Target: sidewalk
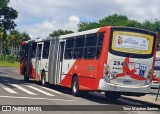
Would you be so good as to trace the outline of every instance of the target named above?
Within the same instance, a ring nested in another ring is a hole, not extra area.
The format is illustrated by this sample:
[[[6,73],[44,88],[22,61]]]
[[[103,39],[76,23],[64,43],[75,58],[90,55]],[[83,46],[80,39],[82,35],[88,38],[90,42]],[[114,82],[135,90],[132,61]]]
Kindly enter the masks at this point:
[[[157,100],[158,101],[155,101],[156,97],[156,94],[147,94],[147,95],[139,97],[131,96],[123,96],[124,98],[128,98],[136,100],[145,102],[150,103],[154,105],[159,105],[160,107],[160,93]]]

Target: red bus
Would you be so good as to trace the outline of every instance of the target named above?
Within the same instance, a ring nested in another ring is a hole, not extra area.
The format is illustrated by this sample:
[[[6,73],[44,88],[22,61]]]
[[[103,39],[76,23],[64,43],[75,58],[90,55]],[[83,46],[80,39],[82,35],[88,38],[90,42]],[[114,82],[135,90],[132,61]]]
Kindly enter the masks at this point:
[[[29,80],[29,78],[40,80],[43,86],[47,83],[64,86],[67,87],[72,88],[73,95],[78,96],[81,91],[94,91],[105,92],[106,98],[118,99],[121,94],[142,95],[149,93],[151,86],[152,77],[153,73],[156,50],[157,38],[158,34],[154,33],[154,32],[137,28],[125,27],[115,27],[109,26],[85,31],[61,36],[57,38],[48,39],[41,39],[28,41],[22,44],[22,48],[21,50],[22,54],[20,69],[20,74],[24,75],[24,80]]]

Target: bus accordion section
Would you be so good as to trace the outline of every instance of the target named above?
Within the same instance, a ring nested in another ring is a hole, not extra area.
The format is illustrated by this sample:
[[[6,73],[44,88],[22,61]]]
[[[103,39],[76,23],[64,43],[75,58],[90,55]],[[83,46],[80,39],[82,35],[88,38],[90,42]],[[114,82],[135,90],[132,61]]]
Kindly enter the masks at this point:
[[[156,52],[157,34],[153,32],[146,30],[136,28],[124,27],[115,27],[109,26],[81,32],[64,35],[56,38],[39,39],[33,41],[27,42],[25,49],[21,48],[28,54],[26,55],[28,65],[21,65],[21,71],[25,71],[26,68],[26,77],[35,79],[40,80],[44,87],[47,83],[58,85],[71,88],[73,95],[77,96],[83,91],[94,91],[105,92],[106,98],[111,99],[118,99],[121,94],[136,95],[143,95],[149,93],[151,86],[151,84],[153,73],[155,57]]]

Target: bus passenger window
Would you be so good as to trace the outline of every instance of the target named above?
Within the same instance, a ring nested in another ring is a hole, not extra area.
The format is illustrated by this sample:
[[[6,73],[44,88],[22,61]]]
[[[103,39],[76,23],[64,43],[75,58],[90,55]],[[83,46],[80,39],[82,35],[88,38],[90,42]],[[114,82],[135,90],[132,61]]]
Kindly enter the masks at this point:
[[[104,33],[99,33],[98,44],[98,46],[102,46],[104,37]]]
[[[75,48],[74,51],[74,58],[79,58],[80,60],[83,56],[83,48]]]
[[[96,46],[97,38],[97,34],[89,34],[91,35],[87,35],[86,38],[86,46]]]
[[[45,41],[44,44],[43,49],[43,53],[42,58],[44,59],[48,59],[49,53],[50,41]]]
[[[99,59],[101,52],[102,47],[101,49],[101,47],[97,47],[96,55],[96,59]]]
[[[66,59],[71,59],[73,56],[73,49],[66,49],[64,57]]]
[[[74,44],[74,38],[69,38],[71,39],[67,39],[66,42],[66,48],[73,48]]]
[[[92,48],[85,48],[84,57],[85,58],[93,59],[92,58],[94,59],[95,55],[95,52],[96,48],[94,47]]]
[[[37,43],[33,43],[32,46],[31,58],[35,58],[36,54],[36,49]]]
[[[75,47],[84,47],[85,37],[86,36],[80,36],[76,37]]]

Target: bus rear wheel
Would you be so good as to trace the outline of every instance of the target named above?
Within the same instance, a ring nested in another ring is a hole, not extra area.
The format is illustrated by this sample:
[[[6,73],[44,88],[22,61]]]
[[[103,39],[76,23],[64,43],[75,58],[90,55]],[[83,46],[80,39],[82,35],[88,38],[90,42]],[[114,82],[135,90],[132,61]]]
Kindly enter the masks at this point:
[[[106,91],[108,92],[105,92],[105,96],[107,100],[116,100],[120,98],[121,94],[117,92],[110,91]]]
[[[24,74],[24,81],[29,81],[29,77],[27,75],[27,71],[25,69]]]
[[[72,95],[77,96],[79,96],[80,92],[79,89],[79,85],[78,78],[76,77],[74,77],[72,81]]]

